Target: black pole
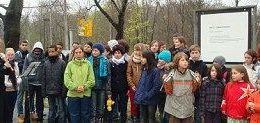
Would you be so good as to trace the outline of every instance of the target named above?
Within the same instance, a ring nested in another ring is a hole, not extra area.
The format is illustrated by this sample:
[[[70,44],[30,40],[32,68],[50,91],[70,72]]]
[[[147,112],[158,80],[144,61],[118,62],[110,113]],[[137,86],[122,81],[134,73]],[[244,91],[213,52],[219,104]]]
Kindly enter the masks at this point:
[[[24,103],[25,107],[25,113],[24,111],[25,115],[24,123],[31,123],[30,114],[30,106],[29,101],[30,103],[29,90],[28,77],[24,77],[23,80],[23,90],[25,93],[25,105]]]

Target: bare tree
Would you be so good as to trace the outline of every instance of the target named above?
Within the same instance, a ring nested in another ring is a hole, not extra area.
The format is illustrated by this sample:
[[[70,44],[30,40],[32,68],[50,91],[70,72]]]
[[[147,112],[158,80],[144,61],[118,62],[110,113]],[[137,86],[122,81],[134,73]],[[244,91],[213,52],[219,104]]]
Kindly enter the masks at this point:
[[[4,39],[6,47],[13,47],[14,49],[18,49],[20,37],[20,23],[23,6],[23,0],[10,0],[8,7],[3,5],[0,5],[0,7],[5,9],[6,10],[6,14],[4,15],[0,13],[0,17],[3,21],[4,25]]]
[[[114,20],[111,16],[112,15],[109,15],[107,11],[104,10],[104,8],[102,8],[99,2],[100,2],[100,0],[98,1],[99,0],[94,0],[94,1],[96,5],[104,16],[106,17],[111,24],[116,30],[117,32],[116,39],[123,39],[124,37],[124,31],[125,15],[126,9],[128,4],[128,0],[121,0],[121,8],[120,5],[114,0],[110,0],[114,6],[114,7],[116,10],[118,14],[117,17],[117,21]]]

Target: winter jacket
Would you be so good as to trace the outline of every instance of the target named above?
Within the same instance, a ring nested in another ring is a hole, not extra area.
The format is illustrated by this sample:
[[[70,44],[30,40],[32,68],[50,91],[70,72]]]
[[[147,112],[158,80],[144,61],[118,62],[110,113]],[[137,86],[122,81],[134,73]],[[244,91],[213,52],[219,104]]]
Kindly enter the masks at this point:
[[[248,115],[246,108],[246,106],[247,100],[250,94],[254,91],[254,87],[250,83],[242,81],[243,82],[239,82],[235,81],[237,82],[228,82],[225,87],[223,99],[221,106],[221,110],[229,117],[235,119],[246,119]]]
[[[23,72],[25,71],[32,62],[40,62],[39,66],[36,69],[34,73],[30,73],[30,75],[28,77],[28,83],[32,85],[39,86],[41,86],[41,80],[42,70],[43,64],[45,60],[44,54],[43,53],[43,47],[41,43],[40,42],[36,42],[31,53],[27,54],[27,55],[24,61]],[[34,52],[35,48],[39,48],[42,49],[42,53],[41,51],[40,55],[36,55]]]
[[[251,95],[250,96],[247,102],[251,102],[255,104],[254,109],[254,111],[249,110],[248,105],[247,107],[248,111],[250,114],[250,123],[260,123],[260,91],[257,91],[255,92]]]
[[[201,76],[201,78],[207,77],[206,76],[208,72],[208,69],[206,65],[202,60],[196,61],[190,60],[189,63],[189,69],[193,71],[194,72],[198,72]],[[199,107],[199,103],[200,91],[200,87],[197,91],[196,90],[194,94],[195,98],[195,107]]]
[[[15,61],[19,63],[18,64],[20,75],[22,72],[25,58],[29,52],[26,50],[27,51],[23,51],[19,49],[15,54]]]
[[[194,95],[193,93],[199,85],[199,84],[195,79],[193,75],[195,73],[188,69],[183,73],[179,72],[178,70],[172,69],[170,73],[168,74],[174,73],[170,80],[169,80],[165,83],[169,83],[171,82],[173,87],[172,88],[172,94],[168,95],[167,94],[164,111],[178,118],[186,118],[194,115]]]
[[[94,89],[110,90],[110,78],[111,80],[110,76],[111,72],[110,74],[110,67],[109,62],[105,56],[101,55],[100,57],[94,58],[93,56],[89,57],[89,60],[93,67],[93,69],[95,77],[95,85],[93,89],[96,90]],[[102,72],[103,74],[100,73]]]
[[[93,86],[94,88],[95,83],[95,79],[93,70],[92,66],[88,60],[84,59],[81,60],[73,59],[67,64],[64,75],[64,83],[68,90],[67,96],[70,97],[81,97],[86,96],[90,97],[91,95],[91,90]],[[78,93],[76,90],[77,87],[81,85],[84,85],[85,87],[85,91],[82,93]]]
[[[54,60],[56,61],[51,62],[48,58],[44,63],[43,66],[43,72],[42,76],[43,76],[41,81],[42,83],[42,93],[44,96],[47,95],[51,95],[64,96],[66,92],[66,89],[64,85],[64,75],[65,65],[65,61],[62,60],[58,58]]]
[[[127,70],[127,78],[129,87],[137,86],[135,87],[137,87],[139,79],[140,79],[141,74],[141,70],[142,66],[141,63],[135,63],[131,58],[128,63]]]
[[[117,93],[123,92],[121,93],[123,93],[128,91],[128,87],[127,76],[126,74],[128,62],[126,61],[122,64],[123,63],[116,65],[118,64],[115,64],[112,60],[108,61],[110,62],[111,70],[111,91]]]
[[[200,112],[202,116],[204,115],[206,111],[214,113],[219,112],[221,112],[221,104],[223,96],[225,85],[225,84],[224,80],[213,80],[207,77],[206,76],[203,80],[200,92]]]
[[[142,71],[138,86],[137,85],[137,90],[135,95],[135,99],[134,99],[136,104],[149,105],[157,105],[159,101],[158,102],[158,97],[161,85],[160,78],[160,70],[157,68],[153,68],[153,69],[149,71],[145,70]]]

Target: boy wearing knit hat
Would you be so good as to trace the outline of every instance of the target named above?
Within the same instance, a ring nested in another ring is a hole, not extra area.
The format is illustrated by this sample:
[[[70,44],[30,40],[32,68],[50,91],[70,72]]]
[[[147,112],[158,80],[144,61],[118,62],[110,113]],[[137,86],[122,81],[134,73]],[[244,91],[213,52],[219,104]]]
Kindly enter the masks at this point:
[[[109,90],[110,86],[109,88],[110,73],[109,62],[106,57],[102,54],[104,51],[105,50],[103,44],[99,43],[97,43],[92,46],[92,54],[88,59],[92,64],[95,77],[95,85],[93,89],[92,90],[92,96],[93,114],[93,118],[94,122],[98,122],[103,118],[104,114],[104,110],[106,90]]]
[[[158,61],[157,66],[160,70],[160,76],[161,80],[160,81],[162,85],[163,83],[163,74],[164,76],[167,72],[168,74],[168,69],[169,63],[170,63],[172,58],[171,57],[171,52],[168,50],[165,50],[161,51],[158,55]],[[167,120],[167,115],[164,111],[165,102],[166,98],[166,93],[164,91],[160,91],[159,95],[158,96],[159,103],[158,104],[159,113],[160,119],[160,123],[165,123],[169,120]]]
[[[216,56],[213,61],[213,64],[219,64],[221,67],[222,74],[223,80],[224,78],[226,82],[228,82],[230,77],[230,74],[228,73],[230,73],[226,67],[225,66],[226,61],[224,57],[222,56]]]
[[[190,56],[189,65],[189,69],[200,74],[201,78],[206,77],[207,75],[207,73],[208,69],[206,65],[203,61],[204,60],[200,60],[201,52],[201,50],[199,46],[197,45],[193,45],[189,47]],[[194,94],[195,98],[195,102],[194,106],[196,107],[195,109],[194,120],[195,118],[195,123],[201,123],[200,113],[199,108],[200,110],[199,103],[200,105],[199,101],[199,97],[200,93],[199,94],[200,90],[199,92],[200,89],[198,89]]]

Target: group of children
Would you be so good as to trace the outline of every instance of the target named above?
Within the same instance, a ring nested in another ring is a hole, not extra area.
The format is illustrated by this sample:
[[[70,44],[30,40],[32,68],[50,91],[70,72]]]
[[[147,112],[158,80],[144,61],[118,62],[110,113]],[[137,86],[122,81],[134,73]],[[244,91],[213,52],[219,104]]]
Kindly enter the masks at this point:
[[[229,72],[225,66],[225,58],[221,56],[214,57],[213,64],[208,67],[200,58],[200,47],[197,45],[193,45],[187,48],[184,36],[173,37],[173,46],[168,51],[163,41],[154,41],[149,45],[141,43],[134,44],[133,53],[129,55],[129,47],[125,40],[112,40],[105,44],[88,42],[82,45],[74,43],[71,52],[67,57],[61,53],[63,46],[61,43],[49,46],[45,54],[41,42],[36,42],[33,47],[32,51],[28,53],[28,41],[21,41],[19,50],[15,53],[12,48],[6,48],[5,54],[1,54],[0,65],[1,76],[0,93],[0,103],[3,108],[0,108],[0,120],[8,123],[12,123],[15,102],[17,102],[18,119],[22,121],[24,118],[23,101],[24,94],[23,81],[28,80],[30,117],[39,121],[43,121],[43,98],[47,96],[49,106],[48,123],[55,123],[57,122],[62,123],[68,122],[73,123],[94,123],[106,122],[113,123],[115,118],[120,118],[119,122],[123,123],[127,123],[127,112],[128,96],[130,99],[130,105],[131,119],[133,123],[156,123],[156,112],[159,111],[159,123],[219,123],[223,122],[234,123],[256,123],[260,122],[260,105],[259,96],[260,81],[258,78],[260,63],[258,60],[257,53],[253,50],[246,51],[244,55],[245,61],[243,65],[234,65]],[[35,72],[25,77],[20,75],[34,62],[40,63]],[[115,102],[110,104],[106,101],[111,98]],[[112,104],[112,110],[108,110],[111,105]]]

